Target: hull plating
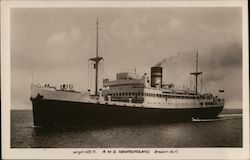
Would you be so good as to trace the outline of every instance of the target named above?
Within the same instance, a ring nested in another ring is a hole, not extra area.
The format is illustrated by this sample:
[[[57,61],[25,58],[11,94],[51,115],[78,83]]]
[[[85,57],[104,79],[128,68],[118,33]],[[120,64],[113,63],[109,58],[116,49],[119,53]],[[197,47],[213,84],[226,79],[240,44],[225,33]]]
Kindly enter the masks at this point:
[[[33,109],[34,126],[43,126],[78,125],[105,125],[128,124],[141,124],[158,123],[162,123],[182,121],[188,121],[192,119],[192,117],[205,118],[216,118],[218,114],[223,110],[223,106],[219,107],[179,109],[166,109],[135,107],[122,106],[102,104],[85,103],[64,101],[48,100],[36,98],[37,99],[32,99]]]

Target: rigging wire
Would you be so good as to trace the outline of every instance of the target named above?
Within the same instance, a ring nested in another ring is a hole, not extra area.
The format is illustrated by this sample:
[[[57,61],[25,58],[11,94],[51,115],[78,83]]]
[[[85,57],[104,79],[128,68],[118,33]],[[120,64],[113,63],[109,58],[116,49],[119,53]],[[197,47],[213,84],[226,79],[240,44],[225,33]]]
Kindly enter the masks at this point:
[[[89,86],[90,80],[90,62],[88,60],[88,73],[87,77],[88,75],[88,80],[87,85],[89,91],[90,88],[90,84]]]
[[[95,42],[93,37],[96,37],[91,33],[93,33],[92,30],[88,30],[87,34],[88,38],[87,37],[88,41],[87,41],[89,45],[88,49],[89,57],[93,57],[94,52],[95,54],[94,49],[94,45],[93,47],[94,42]],[[88,66],[88,88],[91,92],[92,88],[92,86],[93,72],[92,74],[93,70],[93,61],[90,61],[89,59]]]
[[[191,75],[189,75],[189,86],[190,90],[192,90],[191,77]]]
[[[121,52],[121,54],[125,55],[129,52],[130,52],[132,51],[128,51],[130,50],[122,44],[124,43],[121,43],[119,39],[115,38],[117,37],[113,35],[108,32],[109,31],[103,30],[103,34],[107,33],[109,35],[102,38],[105,39],[105,38],[107,39],[106,42],[110,42],[111,45],[106,45],[109,46],[115,47],[115,50],[113,47],[113,50],[109,52],[107,50],[107,46],[106,49],[105,56],[110,57],[109,59],[111,59],[115,56],[109,54],[113,52],[112,51],[116,50],[120,52]],[[116,62],[118,61],[112,61],[112,63],[116,63],[115,67],[116,66],[118,66],[120,65]]]
[[[100,37],[100,53],[101,57],[103,57],[105,52],[104,49],[105,44],[104,46],[103,35],[101,31],[99,35]],[[104,71],[104,60],[103,58],[100,64],[100,69],[101,73],[100,76],[101,74],[101,78],[103,81],[104,77],[104,74],[105,76]],[[102,81],[101,82],[102,85]]]
[[[91,62],[90,73],[90,90],[92,90],[92,79],[93,73],[92,75],[93,67],[93,62],[91,60],[90,64]]]
[[[209,93],[207,92],[205,85],[204,85],[203,89],[204,88],[205,93]],[[204,78],[205,79],[205,78]],[[204,84],[205,84],[205,83]]]
[[[201,90],[200,88],[201,92],[200,90],[201,94],[203,89],[203,84],[202,73],[201,75],[200,80],[201,88],[200,86]]]

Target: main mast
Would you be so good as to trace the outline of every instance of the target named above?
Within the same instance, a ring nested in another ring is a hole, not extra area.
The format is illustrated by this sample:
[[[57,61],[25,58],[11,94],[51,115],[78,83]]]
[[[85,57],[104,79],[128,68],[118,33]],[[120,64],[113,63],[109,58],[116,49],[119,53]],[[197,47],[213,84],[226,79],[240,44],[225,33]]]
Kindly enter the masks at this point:
[[[96,27],[96,57],[94,58],[89,59],[95,62],[94,67],[95,71],[96,69],[95,84],[95,95],[98,95],[98,71],[99,63],[103,58],[98,56],[98,51],[99,53],[98,46],[99,41],[98,38],[99,38],[98,35],[99,25],[98,18],[97,16]]]
[[[195,93],[198,94],[197,86],[198,84],[197,85],[198,81],[198,77],[201,73],[202,75],[202,72],[198,72],[198,51],[197,49],[196,60],[196,72],[190,73],[190,74],[195,76]]]

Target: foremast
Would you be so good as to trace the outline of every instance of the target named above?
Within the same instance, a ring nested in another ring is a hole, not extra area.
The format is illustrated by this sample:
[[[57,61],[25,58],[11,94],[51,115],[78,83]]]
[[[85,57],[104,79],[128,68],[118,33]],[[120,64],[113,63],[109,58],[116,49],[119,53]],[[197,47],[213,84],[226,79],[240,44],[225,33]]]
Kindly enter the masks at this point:
[[[99,39],[98,35],[99,37],[98,33],[99,27],[98,17],[97,16],[96,27],[96,57],[88,59],[95,62],[94,64],[94,68],[96,72],[94,73],[96,73],[95,78],[95,95],[98,95],[98,71],[99,63],[102,59],[103,61],[103,57],[99,57],[98,55],[99,51],[99,42],[98,37]]]
[[[189,74],[196,76],[195,77],[195,93],[198,94],[197,85],[198,81],[198,77],[201,73],[202,75],[202,72],[198,72],[198,51],[197,49],[196,58],[196,72],[193,72]]]

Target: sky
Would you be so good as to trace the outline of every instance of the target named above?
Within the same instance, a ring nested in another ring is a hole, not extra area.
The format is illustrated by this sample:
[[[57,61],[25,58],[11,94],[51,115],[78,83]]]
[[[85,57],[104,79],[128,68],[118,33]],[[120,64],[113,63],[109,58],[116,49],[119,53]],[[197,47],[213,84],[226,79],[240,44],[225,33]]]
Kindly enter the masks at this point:
[[[203,71],[202,78],[202,90],[217,95],[220,88],[226,91],[221,96],[226,99],[225,108],[242,108],[242,21],[241,8],[231,7],[211,7],[183,8],[179,7],[171,8],[164,7],[162,8],[13,8],[11,11],[11,109],[31,109],[31,103],[29,99],[31,94],[30,87],[31,83],[36,83],[43,84],[48,83],[57,87],[61,84],[66,83],[74,84],[74,90],[83,91],[93,87],[94,73],[90,73],[91,67],[88,59],[95,56],[96,36],[95,28],[97,16],[99,20],[99,46],[100,54],[104,59],[99,79],[108,78],[114,81],[116,72],[127,70],[133,70],[142,75],[146,73],[150,74],[150,68],[158,63],[163,61],[162,65],[163,69],[163,79],[164,83],[174,83],[177,88],[181,88],[184,86],[193,87],[194,79],[189,73],[195,71],[195,58],[197,50],[199,54],[199,71]],[[199,80],[199,90],[201,90],[201,80]]]

